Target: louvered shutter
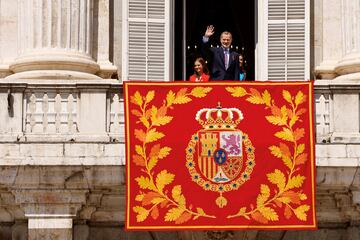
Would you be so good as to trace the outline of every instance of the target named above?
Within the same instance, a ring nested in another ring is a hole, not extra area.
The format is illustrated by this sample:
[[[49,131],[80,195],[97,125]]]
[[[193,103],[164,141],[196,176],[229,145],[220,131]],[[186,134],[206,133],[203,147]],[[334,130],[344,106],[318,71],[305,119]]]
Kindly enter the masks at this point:
[[[170,42],[170,34],[169,30],[170,18],[169,5],[172,1],[162,0],[125,0],[123,7],[124,20],[123,51],[123,58],[122,79],[127,80],[157,80],[161,81],[170,79]]]
[[[309,0],[267,0],[267,36],[265,46],[267,46],[267,79],[272,80],[303,80],[309,79],[310,74],[309,71]]]

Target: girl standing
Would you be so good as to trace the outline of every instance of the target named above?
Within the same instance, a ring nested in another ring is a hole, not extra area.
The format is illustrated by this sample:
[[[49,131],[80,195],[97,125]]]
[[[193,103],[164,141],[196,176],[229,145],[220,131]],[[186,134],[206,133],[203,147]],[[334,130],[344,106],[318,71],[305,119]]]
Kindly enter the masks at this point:
[[[194,74],[190,76],[189,81],[192,82],[208,82],[210,77],[209,75],[209,71],[206,65],[206,63],[204,59],[200,57],[201,58],[197,58],[194,63]]]

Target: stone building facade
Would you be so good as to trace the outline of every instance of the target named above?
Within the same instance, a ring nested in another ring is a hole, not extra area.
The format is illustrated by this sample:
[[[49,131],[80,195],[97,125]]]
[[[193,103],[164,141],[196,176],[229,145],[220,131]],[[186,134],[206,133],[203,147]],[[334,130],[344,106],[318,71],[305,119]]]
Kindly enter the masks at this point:
[[[173,27],[176,0],[0,0],[0,240],[43,239],[79,240],[116,239],[172,239],[187,240],[216,239],[279,240],[338,239],[351,240],[360,239],[360,99],[360,2],[351,0],[256,0],[256,32],[258,36],[255,52],[257,79],[272,79],[270,62],[263,64],[263,59],[270,59],[271,35],[271,9],[286,9],[285,14],[291,14],[291,5],[296,11],[296,16],[303,11],[300,21],[284,18],[289,30],[292,23],[304,24],[304,46],[297,51],[295,56],[304,56],[303,79],[315,79],[316,118],[317,212],[319,231],[193,231],[171,232],[124,232],[125,186],[124,129],[122,79],[154,79],[170,81],[174,74],[174,55],[172,51],[175,43],[174,32],[179,30]],[[285,80],[291,80],[291,43],[285,47],[286,63],[290,66],[286,71]],[[286,32],[286,39],[291,40],[291,32]]]

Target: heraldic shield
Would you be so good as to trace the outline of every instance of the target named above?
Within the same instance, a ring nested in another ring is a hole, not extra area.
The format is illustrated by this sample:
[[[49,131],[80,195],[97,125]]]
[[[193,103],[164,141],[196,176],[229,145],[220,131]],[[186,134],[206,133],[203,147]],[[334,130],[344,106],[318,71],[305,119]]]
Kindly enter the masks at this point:
[[[186,151],[187,167],[193,181],[203,188],[204,190],[218,192],[220,196],[216,200],[217,206],[221,208],[227,205],[228,200],[224,196],[225,192],[236,190],[249,179],[255,165],[255,150],[247,134],[236,128],[243,118],[242,112],[236,108],[223,108],[222,108],[219,102],[217,108],[205,108],[198,111],[196,115],[196,119],[203,128],[193,135],[189,143]]]

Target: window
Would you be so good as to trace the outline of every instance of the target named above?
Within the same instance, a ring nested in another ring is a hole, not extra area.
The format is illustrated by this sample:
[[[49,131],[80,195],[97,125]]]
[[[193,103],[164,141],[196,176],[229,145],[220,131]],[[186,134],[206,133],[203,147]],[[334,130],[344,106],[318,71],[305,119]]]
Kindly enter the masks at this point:
[[[164,0],[124,0],[123,4],[123,56],[122,79],[127,80],[156,80],[160,81],[172,79],[171,75],[170,53],[171,49],[170,38],[170,5],[172,1]]]
[[[259,9],[258,13],[259,25],[259,49],[257,53],[258,62],[262,67],[256,71],[260,79],[279,80],[300,80],[309,79],[310,74],[309,67],[309,1],[303,0],[259,0],[258,5]]]
[[[233,33],[233,50],[244,53],[246,61],[249,79],[266,80],[300,80],[309,79],[310,75],[309,32],[309,10],[310,0],[265,0],[249,1],[227,0],[209,0],[205,2],[201,0],[123,0],[123,41],[122,80],[169,80],[174,79],[182,80],[187,79],[192,72],[193,62],[199,55],[199,45],[207,25],[213,24],[217,30],[211,40],[214,46],[218,45],[220,33],[226,30]]]
[[[193,68],[194,60],[201,55],[199,47],[203,35],[208,25],[213,25],[215,28],[215,34],[210,38],[211,44],[215,47],[220,45],[220,36],[221,32],[226,31],[232,32],[233,40],[232,44],[233,50],[244,54],[247,67],[247,74],[249,79],[254,79],[255,61],[255,5],[254,1],[224,0],[220,1],[216,0],[210,0],[206,1],[200,0],[176,0],[175,3],[175,57],[175,79],[188,79],[193,72]]]

